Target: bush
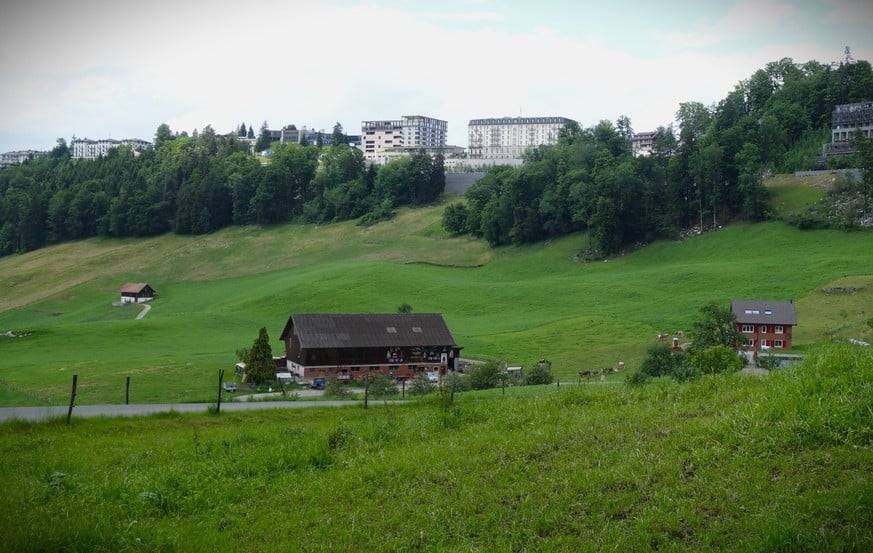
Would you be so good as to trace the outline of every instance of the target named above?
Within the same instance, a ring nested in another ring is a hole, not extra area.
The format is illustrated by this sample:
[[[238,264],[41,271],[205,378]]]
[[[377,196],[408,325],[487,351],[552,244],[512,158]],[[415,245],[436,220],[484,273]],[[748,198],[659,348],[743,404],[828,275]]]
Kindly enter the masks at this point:
[[[771,370],[778,368],[778,364],[775,357],[770,352],[765,355],[759,354],[757,360],[757,366],[762,369]]]
[[[550,367],[545,364],[537,364],[529,371],[525,378],[525,383],[528,385],[534,385],[551,384],[553,380],[553,376]]]
[[[670,375],[682,362],[680,356],[674,355],[669,346],[665,344],[657,343],[648,348],[647,353],[640,366],[639,371],[647,376],[654,377]]]
[[[467,222],[469,213],[466,206],[460,203],[456,203],[446,207],[443,213],[443,227],[449,232],[453,234],[462,234],[468,232],[468,226]]]
[[[429,381],[425,375],[419,375],[412,380],[408,388],[408,394],[415,396],[420,396],[429,394],[436,390],[436,386]]]
[[[626,377],[625,382],[628,386],[638,386],[643,384],[649,380],[650,375],[645,372],[641,369],[630,374]]]
[[[395,381],[392,377],[384,375],[374,375],[369,385],[369,389],[368,393],[371,398],[389,398],[398,395],[398,390],[396,386]]]
[[[469,378],[469,384],[472,389],[487,389],[497,387],[500,383],[500,365],[496,362],[487,362],[487,363],[475,366],[468,372]]]
[[[457,392],[467,391],[471,389],[469,378],[456,373],[448,373],[443,379],[443,388]]]
[[[324,396],[327,397],[337,399],[347,399],[351,397],[352,393],[343,383],[338,380],[329,380],[325,386]]]
[[[738,371],[742,369],[745,363],[735,351],[728,347],[724,346],[716,346],[696,351],[689,356],[688,363],[683,364],[691,367],[699,374],[713,374]]]

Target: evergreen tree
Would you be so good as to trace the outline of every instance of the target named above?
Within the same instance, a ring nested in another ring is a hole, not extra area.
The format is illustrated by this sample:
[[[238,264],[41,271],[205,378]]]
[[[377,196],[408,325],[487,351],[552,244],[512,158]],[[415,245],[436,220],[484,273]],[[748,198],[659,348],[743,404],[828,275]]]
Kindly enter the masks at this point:
[[[256,138],[255,137],[255,135],[253,129],[251,125],[249,125],[248,128],[247,134],[247,138],[252,139]]]
[[[342,125],[338,122],[336,122],[333,128],[331,140],[331,145],[336,146],[347,144],[347,138],[343,131]]]
[[[262,151],[266,150],[270,148],[271,142],[268,131],[268,125],[266,121],[264,121],[261,126],[257,140],[254,148],[258,151]]]
[[[237,130],[237,135],[240,137],[245,137],[247,134],[247,128],[245,122],[241,123]]]
[[[266,328],[262,327],[249,352],[246,362],[246,374],[249,381],[258,384],[273,381],[275,378],[275,367],[268,335]]]

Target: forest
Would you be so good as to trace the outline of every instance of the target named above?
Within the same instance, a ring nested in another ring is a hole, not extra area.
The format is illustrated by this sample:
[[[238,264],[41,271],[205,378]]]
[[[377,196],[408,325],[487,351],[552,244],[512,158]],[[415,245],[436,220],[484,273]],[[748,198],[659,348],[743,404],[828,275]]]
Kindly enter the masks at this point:
[[[33,250],[44,245],[97,236],[148,236],[162,233],[197,234],[208,233],[230,225],[271,224],[295,220],[322,222],[362,217],[364,225],[390,216],[396,206],[429,204],[443,193],[445,180],[442,158],[420,153],[397,159],[378,168],[365,166],[361,151],[343,144],[327,145],[272,144],[268,161],[262,163],[237,136],[219,136],[209,127],[189,137],[186,133],[174,134],[166,124],[157,128],[153,149],[140,153],[123,146],[96,160],[71,160],[69,149],[62,139],[50,154],[0,171],[0,255]]]
[[[722,100],[711,107],[698,102],[681,103],[675,117],[678,126],[658,127],[652,156],[632,156],[630,141],[634,131],[627,116],[614,122],[602,121],[590,129],[568,124],[562,131],[557,145],[540,147],[527,152],[525,165],[517,168],[495,168],[466,192],[466,203],[448,206],[443,224],[451,233],[480,235],[492,245],[532,242],[586,229],[592,237],[591,255],[607,255],[660,238],[673,238],[690,229],[702,230],[739,219],[756,221],[768,218],[768,197],[760,182],[764,174],[815,168],[823,143],[828,142],[831,115],[835,105],[873,99],[873,71],[866,60],[833,66],[812,61],[801,65],[788,58],[768,64],[740,83]],[[840,166],[858,166],[854,155],[831,161]]]
[[[563,128],[558,144],[529,150],[525,165],[517,168],[496,167],[466,192],[466,202],[447,206],[443,224],[450,232],[484,237],[491,245],[532,242],[581,230],[590,231],[593,255],[609,255],[635,245],[741,219],[756,221],[768,218],[767,194],[760,181],[764,174],[814,168],[823,143],[828,140],[831,114],[835,105],[873,99],[873,72],[867,60],[831,66],[812,61],[800,65],[787,58],[766,65],[711,107],[698,102],[681,103],[675,116],[676,124],[658,127],[653,156],[633,157],[630,142],[634,130],[627,116],[586,128],[571,123]],[[230,225],[271,224],[295,220],[318,222],[359,218],[366,225],[390,216],[396,206],[432,203],[445,189],[443,158],[420,153],[397,159],[380,167],[366,166],[360,151],[336,140],[330,145],[271,144],[269,161],[263,162],[235,135],[253,137],[252,127],[224,136],[207,127],[197,134],[173,133],[166,124],[158,126],[153,149],[138,153],[121,146],[98,160],[73,160],[63,139],[50,154],[0,171],[0,255],[32,250],[50,244],[96,236],[146,236],[169,232],[201,235]],[[857,165],[859,160],[849,156],[831,161],[840,165]]]

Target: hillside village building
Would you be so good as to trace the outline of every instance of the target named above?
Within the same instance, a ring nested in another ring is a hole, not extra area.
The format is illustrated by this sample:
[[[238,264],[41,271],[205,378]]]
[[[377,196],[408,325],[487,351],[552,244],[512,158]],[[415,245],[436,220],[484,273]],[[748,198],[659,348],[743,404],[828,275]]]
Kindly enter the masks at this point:
[[[7,166],[17,165],[25,161],[46,155],[49,152],[33,150],[20,150],[18,151],[11,151],[0,154],[0,168],[9,167]]]
[[[657,134],[656,130],[645,132],[635,133],[631,139],[632,152],[634,156],[647,156],[651,155],[653,151],[655,138]]]
[[[121,298],[121,303],[142,303],[154,299],[156,294],[153,288],[148,283],[125,283],[120,290]]]
[[[855,149],[851,142],[856,131],[860,131],[865,138],[873,138],[873,101],[839,105],[835,107],[832,116],[831,143],[823,145],[823,155],[827,157],[854,153]]]
[[[410,379],[422,374],[436,372],[440,374],[457,370],[460,351],[441,314],[299,314],[290,316],[280,337],[285,344],[287,371],[299,379],[311,382],[316,379],[337,380],[359,380],[371,374],[387,375],[399,379]]]
[[[128,146],[135,152],[139,152],[152,146],[150,142],[140,139],[120,139],[122,140],[108,139],[93,140],[87,139],[79,139],[74,137],[70,144],[71,156],[74,159],[95,159],[105,156],[109,151],[122,145]]]
[[[403,116],[400,120],[384,120],[362,121],[361,140],[361,147],[363,151],[364,159],[372,163],[382,164],[395,157],[422,149],[430,153],[437,152],[446,147],[447,133],[447,121],[418,115]]]
[[[560,130],[573,120],[562,117],[505,117],[501,118],[472,119],[468,125],[468,156],[472,159],[520,159],[527,149],[539,146],[557,144]]]
[[[790,349],[792,344],[792,333],[797,321],[794,301],[772,301],[734,300],[731,306],[732,312],[737,322],[737,330],[742,333],[744,339],[743,348],[755,352],[771,348],[779,350]]]

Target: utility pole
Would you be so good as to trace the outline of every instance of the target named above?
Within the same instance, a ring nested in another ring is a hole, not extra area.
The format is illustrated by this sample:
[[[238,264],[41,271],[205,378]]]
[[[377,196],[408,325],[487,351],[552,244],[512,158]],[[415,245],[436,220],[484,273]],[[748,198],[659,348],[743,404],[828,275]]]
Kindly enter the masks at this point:
[[[216,414],[220,414],[222,393],[224,370],[222,367],[219,371],[218,388],[217,403]]]

